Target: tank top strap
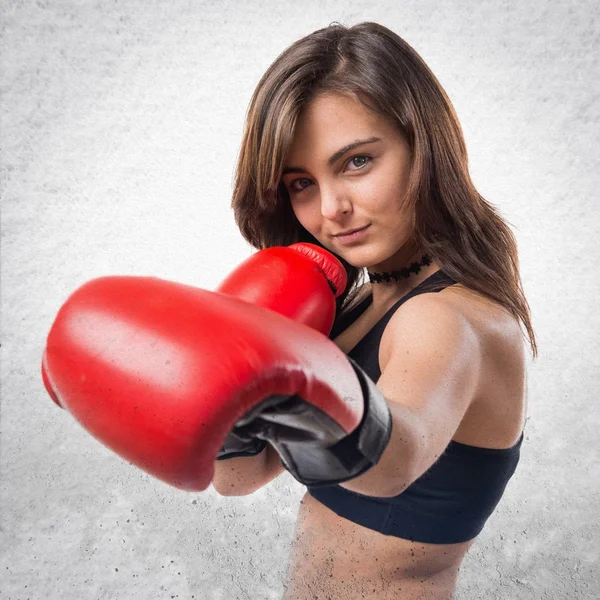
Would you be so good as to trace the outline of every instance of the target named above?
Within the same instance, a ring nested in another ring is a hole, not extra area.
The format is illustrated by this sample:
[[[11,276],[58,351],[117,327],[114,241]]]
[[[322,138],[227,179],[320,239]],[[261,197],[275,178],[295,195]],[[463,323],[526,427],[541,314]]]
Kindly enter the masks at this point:
[[[373,381],[377,381],[381,374],[378,358],[379,347],[385,328],[395,312],[400,306],[411,298],[420,294],[441,291],[457,282],[442,271],[438,270],[395,303],[356,344],[348,353],[365,371]],[[346,315],[342,315],[341,322],[335,324],[335,328],[329,338],[333,339],[351,325],[360,315],[351,311]],[[365,304],[359,304],[356,312],[363,312],[372,302],[372,293],[365,299]]]
[[[373,329],[383,332],[388,322],[399,307],[411,298],[424,293],[437,293],[456,283],[458,283],[440,269],[424,280],[412,290],[396,302],[377,323]]]
[[[384,322],[383,329],[387,323],[398,308],[409,299],[422,293],[431,292],[438,292],[458,282],[454,280],[441,269],[439,269],[398,301],[393,305],[377,324],[374,329],[379,327]],[[370,294],[346,313],[336,316],[329,338],[334,339],[365,312],[368,307],[372,304],[373,296]]]

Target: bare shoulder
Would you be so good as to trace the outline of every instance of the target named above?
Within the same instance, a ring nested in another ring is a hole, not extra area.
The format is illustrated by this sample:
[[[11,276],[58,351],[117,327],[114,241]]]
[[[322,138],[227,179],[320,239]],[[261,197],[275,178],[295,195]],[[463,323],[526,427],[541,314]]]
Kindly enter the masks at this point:
[[[513,372],[524,370],[525,356],[525,347],[523,334],[518,321],[504,306],[461,284],[457,284],[444,289],[438,293],[420,295],[412,299],[418,301],[413,304],[413,310],[417,310],[417,303],[424,317],[428,311],[449,312],[458,315],[476,335],[484,369],[501,367]]]
[[[463,286],[453,286],[442,291],[439,295],[445,294],[448,301],[454,303],[470,321],[481,339],[482,361],[482,368],[478,392],[471,409],[466,415],[455,437],[456,440],[468,444],[502,448],[510,447],[519,439],[525,424],[527,409],[527,373],[526,346],[523,332],[516,317],[501,305]]]
[[[456,284],[447,288],[436,294],[430,294],[430,296],[437,296],[438,302],[447,304],[460,313],[471,325],[482,343],[482,349],[487,351],[504,347],[513,351],[519,350],[519,354],[523,354],[524,348],[522,331],[516,318],[505,307],[475,291],[460,284]]]
[[[524,424],[526,376],[526,362],[524,338],[517,319],[498,303],[460,284],[456,284],[436,293],[420,294],[410,299],[393,316],[383,333],[380,349],[380,364],[384,366],[399,335],[419,335],[419,323],[428,329],[430,336],[432,331],[439,331],[439,339],[448,341],[448,347],[459,347],[452,342],[453,337],[464,335],[473,341],[467,345],[473,362],[479,372],[478,381],[470,407],[453,439],[468,444],[499,448],[511,446],[518,438]]]
[[[471,314],[473,310],[466,307],[466,299],[460,300],[461,294],[445,295],[448,288],[438,293],[424,293],[413,297],[406,301],[399,310],[395,311],[385,328],[382,337],[380,347],[380,364],[385,365],[390,354],[395,346],[411,337],[421,339],[430,343],[435,340],[437,346],[452,342],[453,337],[467,335],[472,340],[478,340],[479,334]],[[471,343],[472,352],[477,351],[478,343]]]

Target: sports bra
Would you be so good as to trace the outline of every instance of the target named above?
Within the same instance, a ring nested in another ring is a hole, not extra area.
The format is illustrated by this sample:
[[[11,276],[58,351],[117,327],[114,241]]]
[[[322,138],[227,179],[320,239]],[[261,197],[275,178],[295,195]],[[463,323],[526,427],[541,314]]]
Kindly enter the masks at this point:
[[[471,540],[479,534],[500,500],[518,464],[523,433],[517,443],[509,449],[494,449],[471,446],[452,440],[438,459],[427,471],[400,494],[391,498],[373,497],[348,490],[336,484],[316,487],[306,486],[310,495],[340,516],[368,528],[384,534],[423,543],[450,544]],[[384,329],[394,313],[405,302],[414,296],[431,291],[437,292],[457,283],[442,271],[438,270],[392,306],[389,310],[347,355],[354,359],[376,383],[381,374],[378,359],[379,346]],[[334,339],[362,314],[372,302],[372,294],[348,312],[336,319],[328,338]]]

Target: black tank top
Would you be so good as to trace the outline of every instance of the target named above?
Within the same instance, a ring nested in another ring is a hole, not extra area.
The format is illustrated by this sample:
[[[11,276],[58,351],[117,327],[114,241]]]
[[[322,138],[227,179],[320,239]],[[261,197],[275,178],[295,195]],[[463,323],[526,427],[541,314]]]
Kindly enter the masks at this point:
[[[381,498],[360,494],[336,485],[308,488],[310,495],[342,517],[383,534],[425,543],[449,544],[467,541],[477,536],[497,505],[518,464],[523,434],[519,441],[510,449],[496,449],[482,448],[451,441],[434,465],[399,495],[391,498]],[[384,329],[395,312],[405,302],[418,294],[440,291],[456,282],[439,269],[392,306],[389,310],[347,355],[354,359],[375,383],[381,375],[378,359],[379,347]],[[373,301],[371,295],[347,313],[336,319],[329,337],[333,340],[361,315]]]

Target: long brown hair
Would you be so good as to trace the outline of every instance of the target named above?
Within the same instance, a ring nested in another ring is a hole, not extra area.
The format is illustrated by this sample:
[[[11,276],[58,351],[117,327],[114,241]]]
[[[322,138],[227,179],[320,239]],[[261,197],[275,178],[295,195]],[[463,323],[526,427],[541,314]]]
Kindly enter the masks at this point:
[[[258,249],[304,241],[323,246],[296,219],[281,179],[283,164],[293,140],[296,123],[301,109],[317,95],[330,92],[344,94],[393,119],[406,138],[411,152],[411,167],[406,201],[413,207],[415,237],[420,246],[455,281],[500,304],[525,327],[534,358],[538,352],[529,307],[522,288],[516,240],[511,230],[496,208],[477,192],[469,176],[467,153],[462,131],[452,104],[435,76],[414,49],[394,32],[377,23],[366,22],[349,27],[334,23],[295,42],[278,57],[261,78],[250,102],[235,177],[232,206],[236,223],[246,241]],[[353,266],[333,252],[347,270],[348,284],[343,294],[337,298],[338,313],[344,312],[356,297],[363,270]]]

